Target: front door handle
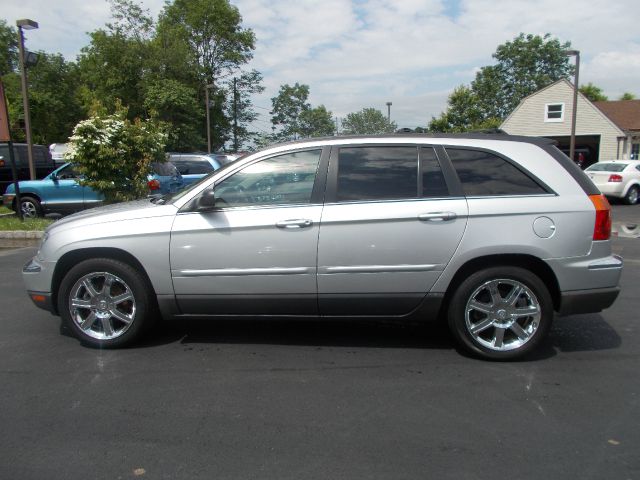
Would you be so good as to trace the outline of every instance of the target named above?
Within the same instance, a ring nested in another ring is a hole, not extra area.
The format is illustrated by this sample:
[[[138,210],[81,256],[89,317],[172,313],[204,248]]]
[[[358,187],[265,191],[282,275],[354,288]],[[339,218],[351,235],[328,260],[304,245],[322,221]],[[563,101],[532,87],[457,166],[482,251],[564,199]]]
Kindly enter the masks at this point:
[[[457,216],[457,214],[453,212],[431,212],[418,215],[418,219],[422,221],[438,222],[454,220]]]
[[[306,219],[291,219],[277,222],[276,225],[278,228],[289,229],[296,229],[309,227],[313,224],[312,220]]]

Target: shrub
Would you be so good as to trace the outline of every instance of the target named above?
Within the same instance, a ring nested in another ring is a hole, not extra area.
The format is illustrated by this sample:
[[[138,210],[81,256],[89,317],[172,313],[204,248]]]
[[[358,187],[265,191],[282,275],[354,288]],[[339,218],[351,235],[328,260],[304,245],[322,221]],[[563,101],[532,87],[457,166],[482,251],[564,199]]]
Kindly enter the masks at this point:
[[[69,140],[69,148],[65,154],[65,159],[75,164],[77,172],[83,176],[80,183],[104,194],[105,201],[109,203],[144,198],[149,192],[147,183],[152,161],[165,161],[163,152],[167,137],[155,121],[136,119],[132,122],[126,118],[126,109],[119,106],[114,114],[97,114],[77,124]]]

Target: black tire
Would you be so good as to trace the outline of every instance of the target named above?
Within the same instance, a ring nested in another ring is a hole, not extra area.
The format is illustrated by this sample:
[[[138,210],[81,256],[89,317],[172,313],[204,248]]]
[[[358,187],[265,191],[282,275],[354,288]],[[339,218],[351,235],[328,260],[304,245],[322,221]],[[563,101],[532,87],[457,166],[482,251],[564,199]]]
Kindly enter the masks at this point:
[[[553,304],[550,293],[539,277],[530,271],[519,267],[501,266],[489,268],[473,273],[458,286],[451,298],[448,311],[448,322],[450,330],[461,347],[479,357],[494,360],[509,360],[524,356],[536,347],[548,332],[553,319]]]
[[[31,196],[25,195],[20,198],[21,207],[24,218],[33,218],[42,217],[43,213],[41,205],[38,199]]]
[[[637,186],[634,185],[629,188],[624,198],[624,202],[629,205],[633,205],[637,203],[638,203],[638,199],[640,190],[639,190]]]
[[[134,268],[120,261],[106,258],[97,258],[83,261],[71,269],[62,280],[58,294],[58,309],[63,320],[71,331],[84,345],[99,348],[115,348],[130,345],[146,330],[150,327],[155,317],[151,293],[152,289],[142,275]]]

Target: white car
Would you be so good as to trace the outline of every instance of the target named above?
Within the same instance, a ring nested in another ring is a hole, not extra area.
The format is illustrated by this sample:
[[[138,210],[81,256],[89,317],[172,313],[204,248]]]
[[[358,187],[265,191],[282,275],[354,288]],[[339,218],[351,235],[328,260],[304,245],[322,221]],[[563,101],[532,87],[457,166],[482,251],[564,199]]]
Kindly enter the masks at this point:
[[[640,195],[640,160],[608,160],[606,161],[600,161],[588,167],[585,171],[590,178],[605,196],[620,198],[626,203],[631,205],[637,203]]]

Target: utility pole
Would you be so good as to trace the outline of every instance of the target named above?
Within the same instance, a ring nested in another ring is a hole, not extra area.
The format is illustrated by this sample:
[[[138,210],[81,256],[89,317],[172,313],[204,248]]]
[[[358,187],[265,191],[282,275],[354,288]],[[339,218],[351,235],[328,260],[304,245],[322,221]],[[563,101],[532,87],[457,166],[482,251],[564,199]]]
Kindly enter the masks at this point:
[[[205,84],[205,94],[206,114],[206,118],[207,140],[207,147],[208,149],[207,151],[210,155],[211,151],[211,129],[210,108],[209,89],[214,87],[214,83],[210,84]]]
[[[23,101],[25,128],[27,144],[28,160],[31,181],[36,179],[36,173],[33,158],[33,150],[28,93],[27,75],[25,57],[24,38],[23,29],[29,30],[38,28],[38,23],[29,19],[22,19],[15,22],[18,28],[19,38],[19,59],[21,70],[21,77]]]
[[[238,123],[237,100],[238,102],[237,94],[238,96],[237,87],[237,80],[234,76],[233,83],[233,109],[234,125],[233,129],[234,143],[234,152],[237,152],[239,150],[238,137]]]

